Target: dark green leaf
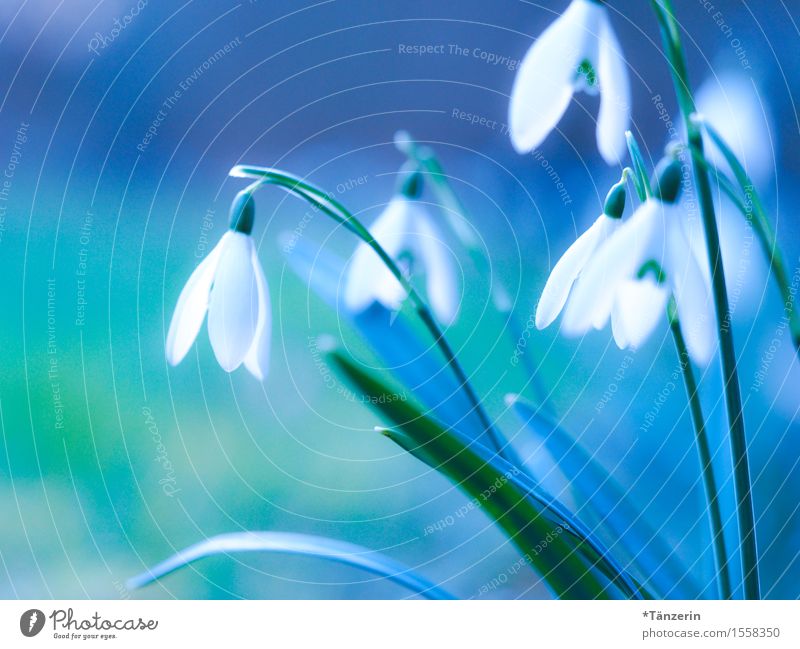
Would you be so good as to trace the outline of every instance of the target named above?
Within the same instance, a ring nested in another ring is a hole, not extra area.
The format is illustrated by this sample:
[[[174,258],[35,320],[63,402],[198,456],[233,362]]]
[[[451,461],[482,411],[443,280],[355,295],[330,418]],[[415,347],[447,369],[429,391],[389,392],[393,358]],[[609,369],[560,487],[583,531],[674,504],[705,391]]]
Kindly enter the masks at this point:
[[[416,457],[441,472],[475,500],[498,524],[521,551],[525,560],[539,572],[557,596],[564,598],[594,599],[614,597],[621,593],[630,597],[641,596],[638,585],[620,570],[598,542],[588,537],[582,525],[560,504],[538,491],[524,473],[481,445],[451,430],[446,430],[436,421],[421,414],[418,408],[410,402],[388,398],[395,392],[340,353],[331,351],[329,359],[359,391],[394,424],[394,428],[385,430],[385,434]]]

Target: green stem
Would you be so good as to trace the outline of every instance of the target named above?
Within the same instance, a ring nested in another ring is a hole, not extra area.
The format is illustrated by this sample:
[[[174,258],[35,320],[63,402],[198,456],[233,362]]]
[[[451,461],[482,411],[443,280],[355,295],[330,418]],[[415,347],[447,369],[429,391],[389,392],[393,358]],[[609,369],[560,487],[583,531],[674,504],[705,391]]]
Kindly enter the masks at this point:
[[[700,462],[705,494],[708,505],[708,512],[713,544],[719,594],[722,599],[732,599],[732,591],[728,557],[726,548],[719,497],[712,461],[709,443],[696,380],[673,300],[669,304],[669,320],[685,384],[695,435],[695,439]]]
[[[418,145],[407,132],[399,132],[395,139],[398,149],[424,173],[441,205],[443,213],[451,228],[467,251],[479,275],[490,280],[490,292],[493,305],[500,315],[505,317],[507,325],[505,329],[514,347],[518,344],[525,332],[514,312],[513,303],[507,290],[501,281],[493,278],[487,257],[472,229],[466,225],[467,211],[448,181],[444,169],[430,147]],[[538,376],[535,361],[531,360],[529,352],[521,355],[524,369],[531,378],[532,388],[538,401],[548,410],[547,393]]]
[[[729,428],[737,509],[744,592],[745,599],[760,599],[755,523],[747,446],[730,312],[711,186],[707,170],[693,160],[693,169],[706,236],[707,249],[712,278],[712,289],[716,312],[725,397]],[[686,60],[681,43],[679,28],[670,0],[650,0],[661,26],[663,42],[671,63],[671,71],[676,93],[686,127],[689,145],[694,157],[704,157],[702,134],[692,118],[695,112],[695,102],[689,86]]]
[[[695,163],[701,166],[712,178],[714,182],[719,188],[735,205],[739,211],[746,215],[747,213],[747,208],[743,200],[739,195],[735,186],[731,180],[722,172],[704,157],[698,157],[694,151],[689,151],[693,158]]]
[[[740,161],[715,128],[709,123],[696,115],[694,121],[705,129],[711,139],[726,159],[744,195],[744,202],[739,205],[744,217],[753,224],[762,249],[769,261],[771,271],[780,291],[789,320],[790,328],[795,346],[800,352],[800,314],[795,304],[795,299],[781,250],[778,244],[776,234],[771,224],[757,190]]]
[[[425,173],[442,205],[445,217],[458,238],[471,254],[475,253],[482,254],[479,239],[468,225],[466,220],[462,218],[466,214],[466,210],[448,182],[443,168],[430,147],[420,145],[412,139],[408,133],[401,132],[396,135],[395,140],[398,149],[407,156],[409,160]]]
[[[509,462],[517,466],[523,467],[509,443],[505,443],[489,418],[453,351],[428,307],[392,258],[372,235],[367,228],[340,203],[320,189],[296,176],[274,169],[252,166],[238,165],[231,170],[230,175],[237,177],[257,178],[258,182],[251,185],[247,188],[253,191],[263,184],[276,185],[302,198],[313,205],[354,234],[372,249],[405,290],[418,315],[440,349],[456,378],[480,420],[496,451]]]

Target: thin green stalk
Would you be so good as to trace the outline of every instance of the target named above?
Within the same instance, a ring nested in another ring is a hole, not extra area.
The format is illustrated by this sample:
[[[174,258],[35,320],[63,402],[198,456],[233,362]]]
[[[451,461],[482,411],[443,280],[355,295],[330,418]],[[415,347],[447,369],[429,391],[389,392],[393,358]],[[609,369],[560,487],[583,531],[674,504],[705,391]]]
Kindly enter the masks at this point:
[[[668,307],[668,316],[680,363],[688,398],[705,491],[712,537],[720,598],[732,599],[731,581],[729,569],[729,560],[725,544],[719,499],[702,409],[696,381],[676,310],[673,298]],[[650,194],[650,188],[639,146],[632,134],[629,130],[626,134],[629,151],[635,172],[626,168],[626,171],[633,175],[634,182],[640,201],[645,201]],[[623,172],[623,180],[627,176]]]
[[[695,435],[695,439],[700,462],[705,494],[708,505],[708,512],[713,544],[719,594],[722,599],[732,599],[732,590],[728,556],[724,536],[724,531],[716,479],[714,473],[709,443],[696,380],[673,299],[669,306],[669,320],[685,384]]]
[[[730,312],[711,186],[707,170],[693,161],[693,169],[706,236],[707,251],[712,275],[712,289],[715,306],[727,413],[729,426],[741,554],[744,595],[746,599],[760,599],[754,510],[742,406]],[[671,64],[671,72],[679,105],[686,127],[689,146],[694,156],[704,158],[702,134],[692,118],[695,111],[694,99],[689,86],[686,60],[681,43],[680,33],[671,0],[650,0],[661,26],[663,42]]]
[[[752,222],[762,248],[769,261],[771,271],[781,293],[785,309],[788,313],[790,328],[795,346],[800,352],[800,313],[796,307],[795,299],[781,250],[778,244],[776,234],[771,224],[759,195],[752,181],[741,163],[717,130],[708,122],[696,115],[692,120],[705,129],[711,139],[726,159],[744,195],[744,202],[740,208],[747,219],[753,217]]]
[[[747,209],[743,199],[738,194],[736,187],[728,177],[704,157],[698,157],[694,151],[688,152],[693,156],[694,162],[706,170],[713,179],[714,183],[735,205],[742,213],[746,215]]]
[[[411,138],[410,134],[400,131],[395,137],[395,143],[399,150],[431,180],[434,191],[444,207],[443,212],[451,227],[463,245],[472,253],[482,254],[479,239],[464,219],[458,217],[466,215],[466,210],[455,192],[447,181],[447,177],[438,159],[431,148],[427,146],[421,146]]]
[[[426,176],[431,182],[431,187],[442,206],[442,210],[451,228],[467,251],[479,275],[490,279],[490,287],[492,303],[500,315],[505,317],[507,325],[506,330],[512,345],[517,346],[525,332],[514,312],[512,300],[507,290],[501,281],[493,278],[487,257],[472,229],[465,225],[467,211],[448,181],[444,169],[430,147],[418,145],[407,132],[400,132],[395,137],[396,145]],[[527,353],[522,355],[523,367],[532,380],[532,386],[538,401],[548,408],[546,390],[539,380],[535,364]]]
[[[238,165],[231,170],[230,175],[237,177],[255,178],[259,181],[247,187],[252,192],[262,185],[269,184],[278,186],[304,199],[343,226],[372,248],[387,268],[403,287],[422,322],[431,334],[480,420],[496,451],[509,462],[517,466],[522,466],[510,445],[504,441],[492,423],[442,331],[426,304],[392,258],[372,235],[366,227],[339,202],[318,188],[293,175],[275,169]]]

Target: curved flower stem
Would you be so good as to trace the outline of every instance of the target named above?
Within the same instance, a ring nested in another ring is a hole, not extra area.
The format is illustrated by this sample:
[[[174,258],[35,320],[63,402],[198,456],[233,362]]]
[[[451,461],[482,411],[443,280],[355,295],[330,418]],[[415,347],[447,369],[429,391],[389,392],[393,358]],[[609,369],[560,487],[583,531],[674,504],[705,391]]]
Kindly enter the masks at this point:
[[[722,599],[732,599],[731,580],[718,491],[712,461],[709,443],[696,380],[673,299],[668,306],[668,316],[685,384],[695,435],[695,439],[699,457],[705,493],[708,504],[708,512],[713,544],[719,594]]]
[[[513,449],[500,435],[492,423],[442,331],[426,304],[410,282],[391,257],[371,234],[368,229],[339,202],[320,189],[300,178],[279,170],[254,166],[236,165],[229,174],[235,177],[257,178],[256,182],[250,185],[245,191],[253,192],[261,186],[268,184],[275,185],[302,198],[343,226],[372,248],[384,264],[405,290],[416,312],[441,351],[482,424],[497,453],[516,466],[523,467]]]
[[[795,348],[800,352],[800,314],[797,310],[791,284],[781,250],[778,244],[775,232],[767,216],[765,208],[753,183],[739,160],[716,129],[701,116],[695,115],[692,120],[699,126],[705,129],[711,139],[726,159],[744,195],[744,202],[739,204],[744,217],[752,222],[762,248],[769,261],[771,271],[781,293]]]
[[[712,278],[712,288],[715,306],[727,413],[728,418],[736,498],[744,592],[745,599],[760,599],[755,522],[747,447],[730,311],[713,200],[708,171],[693,161],[693,169],[706,236],[707,249]],[[650,0],[660,24],[664,46],[671,65],[670,70],[679,104],[686,127],[689,145],[694,157],[704,157],[702,133],[692,118],[695,112],[695,102],[689,86],[686,61],[681,42],[680,33],[671,0]]]
[[[527,332],[515,314],[512,300],[504,284],[493,276],[486,254],[474,232],[465,223],[468,212],[448,181],[448,177],[438,159],[430,147],[418,144],[407,132],[401,131],[395,137],[396,147],[431,180],[431,186],[441,205],[442,211],[450,227],[460,242],[466,249],[479,275],[489,280],[492,304],[499,314],[506,319],[506,329],[512,345],[516,347]],[[530,377],[533,391],[536,397],[545,409],[549,410],[547,399],[547,391],[539,379],[535,360],[531,360],[529,353],[521,354],[523,367]]]
[[[428,177],[432,182],[433,189],[444,207],[443,212],[451,228],[465,247],[469,250],[470,254],[476,253],[482,254],[479,240],[473,231],[460,216],[466,215],[466,210],[448,182],[447,177],[438,159],[431,148],[427,146],[422,146],[412,139],[409,133],[400,130],[395,136],[395,145],[412,163],[417,165]]]

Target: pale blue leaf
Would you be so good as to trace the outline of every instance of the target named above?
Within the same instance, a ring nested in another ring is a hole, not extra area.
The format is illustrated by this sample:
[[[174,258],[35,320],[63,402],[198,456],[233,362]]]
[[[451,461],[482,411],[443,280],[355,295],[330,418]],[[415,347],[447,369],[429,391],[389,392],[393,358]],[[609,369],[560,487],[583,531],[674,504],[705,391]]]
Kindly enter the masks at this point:
[[[565,431],[535,406],[514,395],[506,398],[528,431],[541,445],[561,472],[569,478],[569,483],[577,502],[577,512],[594,520],[598,532],[605,532],[604,537],[612,553],[624,555],[628,565],[636,567],[641,579],[659,595],[682,599],[695,599],[701,595],[702,589],[694,581],[689,570],[677,557],[669,544],[652,529],[643,516],[628,499],[619,484]]]
[[[339,281],[346,263],[335,254],[325,249],[319,249],[304,237],[295,237],[287,234],[282,237],[284,251],[289,267],[327,304],[348,319],[381,358],[384,364],[430,411],[441,422],[460,431],[464,435],[488,446],[492,445],[480,419],[451,373],[435,345],[425,345],[404,319],[377,302],[360,313],[352,313],[344,305],[341,299],[342,290]]]
[[[199,559],[220,554],[226,555],[241,552],[271,552],[315,557],[352,566],[380,576],[405,587],[417,594],[429,599],[455,599],[450,593],[435,585],[406,566],[382,554],[357,545],[324,537],[292,533],[262,531],[224,534],[212,537],[188,547],[143,573],[129,580],[127,586],[132,589],[144,586]]]

